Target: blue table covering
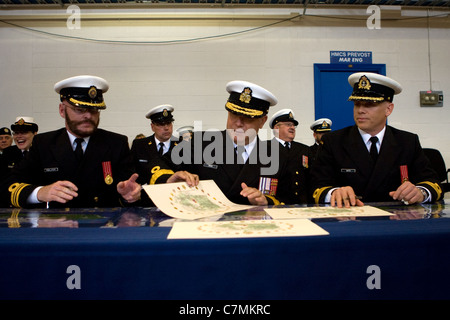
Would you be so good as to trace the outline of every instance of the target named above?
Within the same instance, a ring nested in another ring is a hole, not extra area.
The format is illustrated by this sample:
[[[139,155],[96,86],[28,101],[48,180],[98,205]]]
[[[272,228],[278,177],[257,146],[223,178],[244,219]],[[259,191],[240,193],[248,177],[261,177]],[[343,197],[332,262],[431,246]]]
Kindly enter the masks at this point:
[[[251,299],[255,300],[302,299],[450,299],[450,218],[403,220],[314,221],[329,232],[328,236],[193,240],[167,240],[171,227],[152,227],[148,223],[135,228],[104,227],[115,213],[108,215],[103,209],[96,218],[96,227],[72,228],[0,228],[0,299],[135,299],[228,300]],[[380,288],[369,288],[375,281]],[[76,282],[80,288],[68,288]],[[78,272],[74,272],[71,266],[76,266]],[[378,272],[374,272],[371,266],[378,268]]]

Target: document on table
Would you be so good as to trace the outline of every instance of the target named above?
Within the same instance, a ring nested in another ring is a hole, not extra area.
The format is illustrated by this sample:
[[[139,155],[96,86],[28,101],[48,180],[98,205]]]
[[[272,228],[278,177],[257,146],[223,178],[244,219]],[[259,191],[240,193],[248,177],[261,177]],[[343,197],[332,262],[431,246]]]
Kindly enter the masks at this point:
[[[180,219],[192,220],[210,217],[236,211],[246,210],[255,206],[236,204],[228,200],[221,190],[213,180],[201,180],[196,187],[189,187],[186,182],[172,183],[149,185],[144,185],[143,188],[157,207],[166,214],[172,217]]]
[[[249,220],[227,221],[214,221],[210,222],[190,221],[183,221],[175,222],[168,236],[168,239],[207,239],[230,238],[244,238],[267,237],[286,237],[309,236],[329,235],[329,233],[314,223],[307,219],[293,219],[289,220]]]
[[[284,208],[265,208],[264,210],[274,219],[297,219],[304,218],[308,219],[327,218],[361,217],[393,216],[393,214],[381,209],[366,205],[360,207],[358,206],[346,208],[341,208],[328,206],[324,206]]]

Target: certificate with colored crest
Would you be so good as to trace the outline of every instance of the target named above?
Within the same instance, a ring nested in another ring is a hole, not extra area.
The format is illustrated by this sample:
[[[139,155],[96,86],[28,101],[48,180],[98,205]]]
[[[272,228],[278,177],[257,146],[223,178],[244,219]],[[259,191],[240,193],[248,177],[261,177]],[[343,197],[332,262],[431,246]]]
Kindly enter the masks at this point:
[[[221,215],[231,212],[246,210],[255,206],[236,204],[227,199],[216,183],[212,180],[201,180],[197,186],[193,187],[189,187],[186,182],[172,183],[149,185],[142,186],[155,205],[164,213],[174,218],[192,220]]]

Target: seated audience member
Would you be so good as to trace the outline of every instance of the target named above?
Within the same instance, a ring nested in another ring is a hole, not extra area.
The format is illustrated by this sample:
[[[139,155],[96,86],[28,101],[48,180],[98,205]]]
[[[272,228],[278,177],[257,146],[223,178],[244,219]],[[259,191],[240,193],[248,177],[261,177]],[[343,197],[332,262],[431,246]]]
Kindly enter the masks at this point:
[[[4,150],[3,157],[3,166],[6,166],[4,170],[8,172],[22,160],[27,155],[32,144],[33,138],[37,134],[38,130],[38,125],[34,121],[33,117],[23,117],[21,116],[16,118],[16,122],[10,126],[13,133],[13,138],[15,145],[9,147]]]
[[[13,140],[12,138],[10,129],[6,127],[4,127],[0,129],[0,157],[2,154],[4,149],[12,145]]]
[[[8,127],[4,127],[0,129],[0,180],[3,179],[8,172],[8,162],[4,157],[4,150],[8,148],[12,145],[13,140],[11,135],[11,131]]]

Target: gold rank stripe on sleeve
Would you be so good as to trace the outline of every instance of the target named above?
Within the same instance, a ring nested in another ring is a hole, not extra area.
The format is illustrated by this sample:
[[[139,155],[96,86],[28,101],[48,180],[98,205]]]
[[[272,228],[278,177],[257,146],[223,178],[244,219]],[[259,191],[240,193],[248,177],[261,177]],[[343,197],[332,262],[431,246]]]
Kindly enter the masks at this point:
[[[320,197],[324,190],[331,188],[333,187],[331,186],[327,186],[325,187],[319,188],[314,191],[313,195],[314,201],[315,199],[315,204],[319,204]]]
[[[439,184],[438,183],[434,183],[429,181],[424,181],[417,184],[420,185],[427,185],[431,187],[436,192],[437,196],[436,200],[442,199],[441,198],[442,194],[443,196],[442,190]]]
[[[174,174],[174,171],[169,169],[162,169],[158,166],[156,166],[152,168],[151,172],[152,174],[149,184],[155,184],[158,178],[159,178],[163,175],[168,174],[166,175],[170,175]]]
[[[264,196],[267,198],[271,199],[273,201],[273,205],[278,205],[283,204],[285,203],[282,203],[273,196],[265,194]]]
[[[19,199],[20,193],[25,187],[30,185],[31,184],[21,183],[13,183],[8,189],[9,192],[11,192],[11,204],[15,207],[20,208]]]

